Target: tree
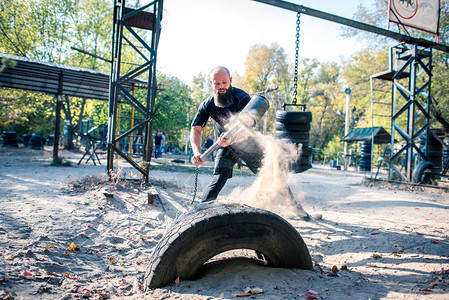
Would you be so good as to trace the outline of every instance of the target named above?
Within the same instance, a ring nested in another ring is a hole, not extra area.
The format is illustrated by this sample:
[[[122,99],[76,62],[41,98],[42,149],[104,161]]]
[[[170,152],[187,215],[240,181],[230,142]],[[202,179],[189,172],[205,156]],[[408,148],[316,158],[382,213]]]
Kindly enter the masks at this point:
[[[310,139],[310,147],[323,149],[332,138],[337,135],[342,136],[344,128],[344,119],[336,113],[337,110],[341,105],[343,95],[339,86],[338,81],[340,73],[338,64],[336,62],[322,64],[318,67],[316,75],[311,81],[311,90],[308,108],[312,113],[313,119],[311,124]]]
[[[244,76],[244,87],[246,91],[252,94],[253,93],[264,91],[271,87],[278,87],[278,94],[277,98],[273,98],[270,94],[266,96],[271,101],[273,108],[268,111],[265,124],[267,132],[273,132],[274,128],[275,110],[279,109],[278,104],[279,94],[281,98],[286,92],[290,77],[286,54],[283,48],[275,43],[269,46],[258,44],[252,46],[249,51],[246,60]]]
[[[193,116],[191,108],[196,107],[189,94],[189,87],[176,77],[168,77],[162,74],[159,74],[158,79],[159,85],[161,88],[158,92],[156,100],[155,113],[155,117],[153,125],[153,129],[164,131],[167,139],[167,144],[171,144],[180,148],[184,142],[183,137],[190,128],[190,123]]]

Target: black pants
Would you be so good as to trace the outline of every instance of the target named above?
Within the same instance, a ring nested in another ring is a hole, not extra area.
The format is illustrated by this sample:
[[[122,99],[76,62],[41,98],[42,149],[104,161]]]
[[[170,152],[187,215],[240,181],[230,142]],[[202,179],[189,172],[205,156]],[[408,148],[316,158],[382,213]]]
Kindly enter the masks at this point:
[[[205,202],[215,200],[228,179],[232,177],[232,171],[233,167],[240,157],[245,162],[252,172],[256,174],[262,166],[262,160],[264,156],[263,149],[253,137],[250,137],[241,142],[235,143],[225,148],[221,147],[217,150],[217,154],[215,158],[215,162],[213,179],[205,189],[203,193],[202,202]]]

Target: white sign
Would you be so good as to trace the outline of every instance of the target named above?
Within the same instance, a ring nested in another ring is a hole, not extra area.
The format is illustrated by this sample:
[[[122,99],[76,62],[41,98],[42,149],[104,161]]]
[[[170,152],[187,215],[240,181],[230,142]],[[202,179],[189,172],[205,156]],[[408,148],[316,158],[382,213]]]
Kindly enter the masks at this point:
[[[440,0],[389,0],[389,5],[388,20],[391,22],[408,26],[428,32],[438,35],[439,24]]]

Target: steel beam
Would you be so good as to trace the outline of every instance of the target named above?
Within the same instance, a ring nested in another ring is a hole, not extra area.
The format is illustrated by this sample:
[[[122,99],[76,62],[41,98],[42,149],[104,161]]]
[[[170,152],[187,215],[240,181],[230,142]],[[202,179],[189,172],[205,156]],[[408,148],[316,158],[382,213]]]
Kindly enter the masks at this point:
[[[254,1],[263,3],[307,15],[351,27],[357,29],[362,30],[384,36],[394,39],[400,42],[405,42],[409,44],[416,44],[420,46],[429,47],[445,52],[449,53],[449,46],[426,40],[412,37],[364,23],[327,13],[300,5],[280,0],[252,0]]]

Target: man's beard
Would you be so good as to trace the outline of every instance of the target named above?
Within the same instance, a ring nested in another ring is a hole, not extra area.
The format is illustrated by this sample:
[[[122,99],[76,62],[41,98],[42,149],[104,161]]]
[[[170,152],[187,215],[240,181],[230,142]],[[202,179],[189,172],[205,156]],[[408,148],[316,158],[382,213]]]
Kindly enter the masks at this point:
[[[232,92],[232,88],[231,86],[225,91],[227,92],[223,94],[218,92],[219,91],[214,91],[214,103],[217,107],[221,107],[222,108],[227,107],[233,104],[234,102],[233,96],[231,90]]]

